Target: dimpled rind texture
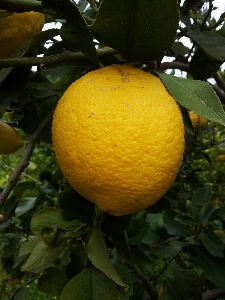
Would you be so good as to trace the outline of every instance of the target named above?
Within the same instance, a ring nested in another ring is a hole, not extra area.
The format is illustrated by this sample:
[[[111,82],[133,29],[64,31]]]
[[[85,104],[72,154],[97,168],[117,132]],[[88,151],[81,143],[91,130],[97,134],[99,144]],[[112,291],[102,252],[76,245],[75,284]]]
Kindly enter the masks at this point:
[[[204,128],[207,124],[208,120],[204,117],[200,116],[194,112],[192,110],[191,112],[190,110],[189,115],[191,119],[192,124],[194,128],[195,129]]]
[[[158,78],[133,67],[125,65],[113,65],[90,72],[72,84],[64,94],[58,103],[54,115],[52,128],[53,142],[57,159],[63,173],[74,189],[87,199],[98,205],[103,211],[116,216],[120,216],[133,213],[144,209],[154,204],[169,189],[177,174],[182,160],[184,148],[184,128],[181,113],[175,101]]]
[[[14,128],[5,123],[1,121],[0,122],[0,154],[3,155],[10,154],[15,152],[24,146],[24,143],[19,134]]]
[[[6,58],[11,55],[14,51],[24,43],[32,38],[33,35],[41,31],[44,25],[45,18],[44,14],[39,13],[31,11],[31,12],[18,13],[14,13],[14,14],[7,17],[0,18],[0,59]]]

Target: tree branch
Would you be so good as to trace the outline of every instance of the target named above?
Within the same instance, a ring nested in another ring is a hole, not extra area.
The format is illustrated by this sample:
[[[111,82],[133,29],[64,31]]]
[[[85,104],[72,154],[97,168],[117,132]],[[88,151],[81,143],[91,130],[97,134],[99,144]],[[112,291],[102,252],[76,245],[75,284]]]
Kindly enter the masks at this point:
[[[24,287],[28,285],[34,281],[37,277],[38,276],[33,276],[32,278],[22,284],[13,291],[9,298],[9,300],[14,300],[15,297],[18,292]]]
[[[80,53],[72,52],[66,52],[60,54],[42,57],[28,57],[12,58],[0,59],[0,68],[14,67],[31,66],[37,66],[42,65],[50,67],[55,65],[57,63],[61,63],[65,62],[70,61],[70,62],[80,60],[87,60],[87,58],[84,54]],[[111,48],[105,50],[97,50],[97,53],[98,57],[102,57],[107,56],[118,54],[118,51],[115,50]]]
[[[0,196],[0,209],[1,209],[10,193],[16,185],[20,176],[24,170],[29,164],[29,161],[32,155],[37,142],[39,138],[42,133],[51,123],[54,111],[54,109],[43,121],[38,127],[34,133],[30,138],[28,141],[24,155],[19,164],[8,181],[6,188],[5,188]]]
[[[148,279],[148,278],[145,277],[138,268],[131,264],[128,264],[128,267],[133,270],[136,275],[141,281],[145,289],[151,297],[151,300],[156,300],[158,299],[158,295],[156,291],[153,287]]]
[[[161,70],[174,69],[179,69],[179,70],[188,72],[189,68],[189,64],[175,61],[171,62],[167,62],[161,63],[160,68]]]
[[[31,0],[1,0],[0,4],[0,8],[3,9],[11,11],[22,12],[27,12],[31,11],[42,12],[43,14],[43,9],[41,3],[41,1]]]
[[[225,83],[223,79],[216,73],[212,75],[214,76],[213,77],[218,85],[223,91],[224,93],[225,91]]]
[[[157,248],[157,247],[168,244],[174,241],[179,240],[180,237],[178,236],[174,236],[176,237],[172,237],[160,243],[151,245],[150,248],[151,249]]]
[[[215,300],[221,298],[223,298],[225,296],[225,292],[219,289],[213,289],[215,290],[211,290],[203,293],[203,295],[202,300]]]
[[[213,89],[216,93],[222,103],[225,104],[225,93],[224,93],[216,86],[210,83],[209,83]]]

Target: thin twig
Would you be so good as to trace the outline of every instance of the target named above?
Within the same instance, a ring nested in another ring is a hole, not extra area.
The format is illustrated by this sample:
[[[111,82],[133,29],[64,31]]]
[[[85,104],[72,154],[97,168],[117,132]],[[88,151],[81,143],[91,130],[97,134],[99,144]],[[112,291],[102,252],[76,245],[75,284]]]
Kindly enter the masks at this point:
[[[224,300],[225,292],[219,289],[214,289],[203,293],[203,295],[202,300],[217,300],[215,299],[223,298]]]
[[[207,20],[211,13],[213,8],[213,5],[212,0],[210,0],[209,3],[209,8],[207,13],[206,16],[205,16],[201,26],[200,30],[202,30],[207,21]]]
[[[18,292],[24,287],[28,285],[34,281],[37,277],[38,276],[35,276],[33,277],[27,281],[22,284],[13,291],[9,298],[9,300],[14,300],[15,297]]]
[[[155,281],[160,277],[168,266],[169,266],[170,262],[173,262],[171,261],[175,260],[176,257],[179,256],[182,251],[181,249],[180,251],[167,261],[165,263],[162,269],[158,275],[154,278]]]
[[[146,278],[144,274],[142,274],[140,270],[135,266],[131,264],[128,264],[128,267],[134,271],[136,275],[141,281],[145,289],[151,297],[151,300],[156,300],[158,299],[158,295],[156,291],[153,287],[148,279],[149,278]]]
[[[34,11],[39,12],[43,12],[43,7],[42,9],[41,1],[31,0],[16,0],[18,1],[12,0],[1,0],[0,4],[0,8],[3,9],[10,11],[12,11],[21,12],[19,11],[25,12]]]
[[[175,237],[170,238],[160,243],[151,245],[150,248],[151,249],[153,249],[163,245],[168,244],[174,241],[179,240],[180,237],[179,236],[175,236]]]
[[[43,121],[38,127],[34,133],[30,138],[28,141],[24,155],[19,164],[8,181],[6,188],[5,188],[0,196],[0,209],[1,209],[10,193],[16,185],[18,181],[20,176],[29,163],[29,161],[32,155],[37,142],[38,142],[39,138],[42,133],[51,123],[53,115],[54,109]]]
[[[67,62],[71,62],[79,60],[87,60],[87,58],[84,54],[80,53],[72,52],[66,52],[60,54],[48,56],[40,57],[28,57],[12,58],[0,59],[0,68],[14,67],[31,66],[41,66],[39,65],[51,67],[59,63]],[[119,53],[115,50],[111,48],[107,49],[101,50],[97,50],[97,53],[98,57],[111,56]],[[90,66],[94,66],[92,65],[90,61]]]
[[[189,64],[188,63],[184,63],[176,61],[171,61],[173,62],[167,62],[161,63],[160,68],[161,70],[174,69],[179,69],[179,70],[188,72],[189,68]]]
[[[209,82],[208,82],[216,93],[218,97],[223,104],[225,104],[225,93],[222,92],[218,87],[214,85]]]
[[[224,93],[225,91],[225,83],[223,79],[216,73],[212,75],[214,76],[213,77],[218,85],[223,91]]]

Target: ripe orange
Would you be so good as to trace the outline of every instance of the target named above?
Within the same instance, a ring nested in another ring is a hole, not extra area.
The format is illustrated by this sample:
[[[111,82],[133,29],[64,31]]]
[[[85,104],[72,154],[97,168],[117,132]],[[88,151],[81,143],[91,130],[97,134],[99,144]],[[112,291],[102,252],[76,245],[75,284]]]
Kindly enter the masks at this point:
[[[181,163],[184,149],[184,128],[181,113],[175,101],[158,78],[128,65],[113,65],[90,72],[75,82],[69,87],[60,100],[55,111],[52,126],[53,142],[57,159],[62,171],[69,182],[82,196],[98,205],[103,211],[116,216],[130,214],[144,209],[155,203],[169,188],[175,179]]]
[[[32,38],[32,36],[42,30],[44,23],[45,18],[43,14],[36,12],[31,11],[31,12],[18,13],[14,13],[14,14],[6,17],[0,18],[0,45],[1,43],[0,52],[0,58],[6,58],[11,55],[14,51],[24,43]]]
[[[24,146],[24,143],[19,134],[14,128],[2,121],[0,121],[0,153],[1,155],[13,153],[15,152]]]
[[[191,119],[192,124],[194,128],[195,129],[204,128],[207,124],[208,120],[206,118],[199,115],[192,111],[191,112],[190,110],[189,115]]]
[[[219,162],[225,162],[225,154],[220,154],[220,156],[219,154],[217,158]]]

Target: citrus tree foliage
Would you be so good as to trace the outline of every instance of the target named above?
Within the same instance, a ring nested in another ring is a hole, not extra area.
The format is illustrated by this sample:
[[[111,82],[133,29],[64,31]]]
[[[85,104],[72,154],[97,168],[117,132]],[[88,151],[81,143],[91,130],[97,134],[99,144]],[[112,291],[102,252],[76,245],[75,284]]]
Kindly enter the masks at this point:
[[[214,1],[192,0],[181,1],[171,0],[101,0],[80,0],[76,2],[71,0],[17,0],[0,0],[0,9],[21,12],[32,10],[45,13],[46,23],[58,21],[62,24],[60,29],[52,28],[36,34],[6,59],[0,59],[0,117],[16,128],[27,143],[26,147],[16,153],[1,157],[0,182],[0,213],[0,295],[1,300],[14,299],[65,299],[132,300],[152,299],[179,300],[224,299],[225,293],[225,193],[224,189],[225,159],[224,134],[225,116],[223,109],[225,102],[225,75],[221,68],[225,59],[225,15],[222,11],[215,20],[211,14],[215,10]],[[169,191],[153,206],[132,215],[117,217],[102,212],[93,204],[80,196],[65,180],[55,158],[51,137],[51,127],[52,113],[59,99],[71,83],[89,71],[115,63],[120,64],[129,63],[159,77],[180,105],[186,130],[186,146],[182,165],[175,181]],[[187,110],[191,110],[208,119],[208,124],[204,129],[194,130]],[[190,38],[190,44],[185,46],[183,37]],[[179,76],[175,69],[184,72]],[[36,72],[31,66],[37,66]]]

